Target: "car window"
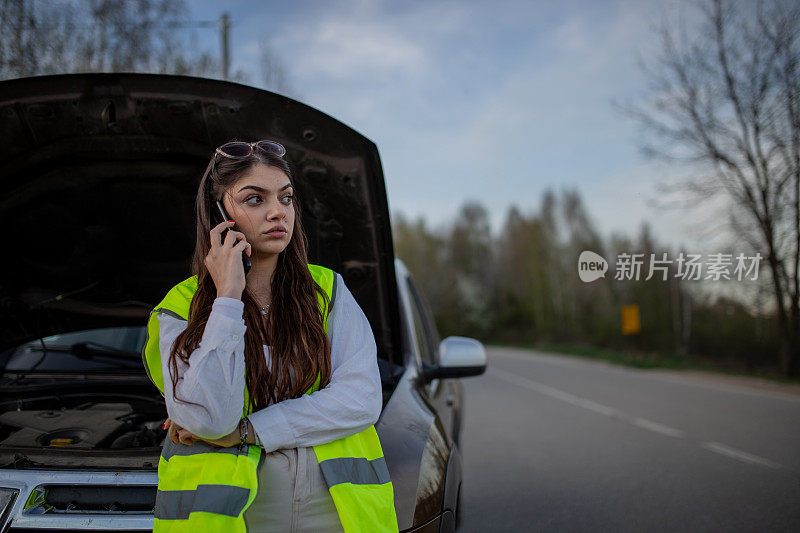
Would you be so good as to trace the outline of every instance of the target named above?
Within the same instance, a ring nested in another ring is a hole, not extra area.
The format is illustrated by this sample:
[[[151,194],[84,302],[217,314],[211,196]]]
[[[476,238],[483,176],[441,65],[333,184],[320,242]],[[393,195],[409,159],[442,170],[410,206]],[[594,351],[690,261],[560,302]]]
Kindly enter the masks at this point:
[[[430,306],[424,294],[417,286],[415,282],[411,278],[411,289],[414,298],[417,302],[422,312],[422,318],[428,333],[429,340],[435,357],[441,340]]]
[[[5,362],[4,371],[64,372],[107,371],[124,371],[143,370],[142,360],[132,355],[142,352],[147,334],[146,327],[142,326],[91,329],[54,335],[28,342],[15,348],[7,350],[0,355],[0,360]],[[81,352],[81,356],[64,349],[82,343],[89,343],[93,350],[89,353]],[[102,348],[131,352],[131,356],[102,354]]]
[[[412,279],[410,277],[406,279],[412,299],[412,311],[419,352],[423,361],[432,364],[435,362],[435,347],[438,343],[434,344],[434,335],[439,335],[435,330],[435,326],[432,327],[427,316],[426,304],[417,289]]]

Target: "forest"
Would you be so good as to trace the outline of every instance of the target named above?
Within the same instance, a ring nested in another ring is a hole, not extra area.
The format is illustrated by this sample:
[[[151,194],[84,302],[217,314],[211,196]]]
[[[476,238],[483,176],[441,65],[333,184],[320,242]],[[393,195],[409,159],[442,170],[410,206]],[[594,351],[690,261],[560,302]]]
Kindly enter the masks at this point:
[[[615,235],[605,238],[596,231],[578,190],[545,191],[537,210],[525,214],[514,205],[508,210],[503,227],[492,233],[486,207],[474,201],[462,205],[455,219],[439,228],[430,228],[423,217],[412,220],[400,213],[393,213],[393,232],[396,254],[403,260],[426,295],[443,338],[449,335],[471,336],[490,344],[533,346],[588,355],[612,352],[612,359],[640,366],[704,368],[777,376],[781,371],[779,355],[780,334],[774,311],[770,307],[769,285],[763,273],[754,280],[752,272],[738,281],[731,266],[729,279],[704,279],[711,274],[702,271],[699,280],[682,278],[677,270],[677,260],[666,267],[668,272],[647,278],[651,253],[657,258],[677,259],[682,251],[660,243],[644,223],[636,235]],[[587,284],[578,276],[578,258],[583,250],[593,251],[609,261],[609,273]],[[644,254],[645,261],[638,279],[615,279],[613,259],[620,254]],[[638,304],[641,326],[639,334],[622,334],[622,307]],[[733,255],[751,250],[724,250]]]

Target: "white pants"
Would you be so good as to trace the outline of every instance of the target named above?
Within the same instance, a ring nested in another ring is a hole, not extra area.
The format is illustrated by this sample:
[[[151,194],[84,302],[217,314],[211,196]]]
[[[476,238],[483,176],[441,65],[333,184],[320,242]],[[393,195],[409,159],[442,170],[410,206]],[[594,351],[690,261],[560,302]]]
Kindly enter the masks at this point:
[[[285,533],[306,532],[344,532],[340,520],[312,447],[297,448],[277,450],[264,455],[258,469],[258,487],[255,499],[245,512],[244,517],[248,533],[275,532]]]

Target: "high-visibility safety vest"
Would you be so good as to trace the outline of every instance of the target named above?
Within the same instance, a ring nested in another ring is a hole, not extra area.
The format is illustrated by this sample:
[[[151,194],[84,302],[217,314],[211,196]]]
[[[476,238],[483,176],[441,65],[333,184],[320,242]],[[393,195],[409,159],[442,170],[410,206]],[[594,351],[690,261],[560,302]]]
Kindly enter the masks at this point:
[[[158,487],[154,516],[154,532],[247,532],[243,514],[255,498],[257,490],[257,468],[264,455],[263,449],[255,445],[222,448],[197,440],[193,445],[175,444],[167,437],[158,463]],[[398,532],[391,481],[376,430],[373,425],[357,433],[313,448],[345,532]],[[197,288],[197,276],[192,276],[173,287],[150,314],[147,327],[147,339],[143,352],[143,362],[150,378],[164,396],[164,381],[161,369],[158,314],[162,312],[187,321],[191,302]],[[308,264],[312,276],[328,295],[330,308],[325,310],[325,300],[317,293],[324,330],[328,332],[328,316],[334,303],[336,277],[333,270],[318,265]],[[249,414],[247,391],[245,386],[243,416]],[[318,390],[319,378],[307,393]]]

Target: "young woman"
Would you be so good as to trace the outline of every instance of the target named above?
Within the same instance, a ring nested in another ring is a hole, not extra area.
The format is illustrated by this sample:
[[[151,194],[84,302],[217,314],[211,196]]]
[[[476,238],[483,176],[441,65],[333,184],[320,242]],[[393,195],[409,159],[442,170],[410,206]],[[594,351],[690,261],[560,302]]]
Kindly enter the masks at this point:
[[[148,373],[165,398],[169,417],[163,426],[169,430],[160,461],[154,531],[397,531],[392,486],[374,426],[383,405],[375,342],[369,322],[337,272],[307,262],[307,242],[284,147],[270,140],[252,143],[232,142],[218,147],[201,180],[196,198],[197,242],[192,263],[193,276],[175,286],[151,313],[144,355]],[[232,220],[212,225],[215,202],[220,200]],[[248,255],[252,265],[245,275],[242,252]]]

